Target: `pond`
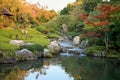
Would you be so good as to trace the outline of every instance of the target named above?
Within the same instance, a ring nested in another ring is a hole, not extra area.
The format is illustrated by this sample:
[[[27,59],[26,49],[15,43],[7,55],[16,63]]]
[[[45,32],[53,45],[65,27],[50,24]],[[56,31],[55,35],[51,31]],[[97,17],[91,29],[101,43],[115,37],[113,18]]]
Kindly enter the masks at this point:
[[[120,64],[116,63],[116,61],[100,58],[87,57],[73,56],[59,56],[54,58],[48,59],[41,59],[32,61],[28,61],[22,62],[15,64],[0,64],[0,80],[120,80]]]

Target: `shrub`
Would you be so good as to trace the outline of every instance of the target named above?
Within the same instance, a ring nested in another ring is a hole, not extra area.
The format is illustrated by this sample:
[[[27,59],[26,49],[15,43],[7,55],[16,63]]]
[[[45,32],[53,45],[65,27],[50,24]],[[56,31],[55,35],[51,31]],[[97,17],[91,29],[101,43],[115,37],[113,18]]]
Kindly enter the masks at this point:
[[[34,44],[32,45],[24,45],[20,46],[20,49],[27,49],[34,52],[35,51],[43,51],[44,48],[40,45],[38,44]]]
[[[102,39],[96,38],[89,38],[88,41],[89,39],[89,43],[92,47],[92,44],[94,46],[95,45],[104,46],[104,43]]]
[[[54,38],[58,39],[59,37],[60,36],[54,33],[50,33],[52,34],[48,34],[48,38]]]
[[[40,26],[35,29],[42,33],[47,34],[48,33],[48,29],[44,26]]]
[[[100,52],[105,50],[105,47],[103,46],[92,46],[86,49],[86,53],[93,53]]]

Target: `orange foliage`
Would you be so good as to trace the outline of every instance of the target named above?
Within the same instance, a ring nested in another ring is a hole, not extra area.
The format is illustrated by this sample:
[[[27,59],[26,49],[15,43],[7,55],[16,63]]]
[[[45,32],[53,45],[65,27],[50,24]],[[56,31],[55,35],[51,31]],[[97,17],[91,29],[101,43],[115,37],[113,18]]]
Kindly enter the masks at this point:
[[[86,24],[94,24],[93,21],[87,19],[85,20]]]
[[[94,22],[94,26],[102,26],[100,27],[104,26],[109,25],[109,23],[106,19],[105,21],[102,21]]]
[[[0,0],[0,16],[1,16],[3,8],[9,9],[8,10],[12,13],[13,13],[14,16],[10,17],[8,17],[8,22],[5,18],[5,16],[1,17],[0,18],[0,27],[5,27],[2,25],[7,25],[4,23],[8,23],[8,25],[12,25],[11,24],[11,22],[15,24],[16,24],[16,22],[20,24],[21,25],[33,25],[33,23],[35,24],[39,24],[43,22],[48,21],[57,15],[57,13],[53,10],[50,11],[43,8],[43,7],[41,8],[37,6],[39,5],[35,4],[30,4],[25,1],[27,0]],[[41,19],[43,19],[42,17],[44,16],[44,20]],[[15,27],[13,26],[11,26],[11,27]],[[8,26],[6,26],[8,27],[10,27]]]

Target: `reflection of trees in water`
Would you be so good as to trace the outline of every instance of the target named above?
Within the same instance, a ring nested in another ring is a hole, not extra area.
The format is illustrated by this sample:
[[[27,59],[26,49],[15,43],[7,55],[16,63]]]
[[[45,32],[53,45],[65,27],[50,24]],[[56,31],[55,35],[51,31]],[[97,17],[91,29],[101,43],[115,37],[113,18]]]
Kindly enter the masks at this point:
[[[35,78],[38,79],[39,76],[42,75],[46,75],[46,70],[49,69],[50,64],[51,65],[58,65],[59,63],[58,58],[54,58],[50,59],[42,59],[38,60],[30,61],[21,62],[16,64],[4,64],[0,65],[0,77],[1,79],[0,80],[24,80],[24,77],[30,75],[28,74],[32,73],[36,72],[37,73]]]
[[[120,76],[118,74],[120,74],[120,68],[118,68],[116,69],[115,65],[113,63],[107,62],[107,61],[103,59],[93,58],[88,58],[80,57],[82,58],[78,57],[63,57],[59,60],[62,60],[62,66],[65,67],[65,71],[73,76],[75,80],[80,80],[80,79],[84,80],[119,80],[120,78],[120,77],[118,79],[116,76],[117,79],[114,78],[114,79],[113,78],[115,75]],[[117,70],[119,71],[116,71]]]
[[[31,69],[33,73],[34,72],[41,70],[41,66],[43,65],[43,61],[41,60],[35,60],[33,61],[28,61],[22,62],[15,64],[1,64],[0,67],[0,77],[1,79],[0,80],[24,80],[24,77],[28,75],[29,75],[29,73],[31,72],[27,71]]]
[[[35,77],[37,79],[42,75],[46,75],[47,73],[48,68],[49,70],[50,65],[58,65],[62,66],[63,70],[65,70],[66,73],[69,74],[70,77],[74,77],[74,80],[120,80],[120,75],[119,77],[120,71],[120,65],[115,64],[114,66],[114,64],[109,62],[105,59],[95,58],[76,57],[69,57],[61,56],[63,57],[59,57],[48,59],[44,59],[32,61],[21,62],[17,64],[13,65],[15,64],[6,64],[0,65],[0,80],[24,80],[24,77],[26,77],[31,73],[37,73]]]

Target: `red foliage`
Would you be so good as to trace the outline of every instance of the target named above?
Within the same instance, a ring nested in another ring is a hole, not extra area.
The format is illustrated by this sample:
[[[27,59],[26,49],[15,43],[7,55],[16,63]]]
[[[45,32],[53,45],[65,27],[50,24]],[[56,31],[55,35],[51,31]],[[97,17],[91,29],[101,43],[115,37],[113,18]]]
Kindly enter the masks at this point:
[[[93,21],[87,19],[85,20],[86,24],[94,24]]]
[[[111,14],[119,10],[118,7],[110,4],[101,4],[101,5],[95,8],[96,9],[102,12],[98,15],[96,16],[93,17],[101,20],[103,20],[109,18],[110,14]]]
[[[100,37],[101,35],[95,32],[88,32],[84,34],[81,35],[84,37]]]
[[[88,14],[80,14],[79,17],[80,15],[80,19],[84,20],[88,18]]]
[[[106,19],[110,16],[108,14],[102,13],[96,16],[94,16],[94,18],[102,20]]]
[[[100,10],[100,11],[108,14],[111,13],[118,11],[118,7],[111,4],[101,4],[101,5],[95,8],[96,9]]]

